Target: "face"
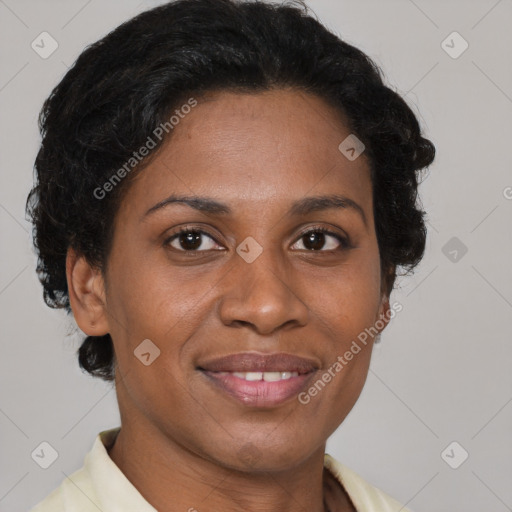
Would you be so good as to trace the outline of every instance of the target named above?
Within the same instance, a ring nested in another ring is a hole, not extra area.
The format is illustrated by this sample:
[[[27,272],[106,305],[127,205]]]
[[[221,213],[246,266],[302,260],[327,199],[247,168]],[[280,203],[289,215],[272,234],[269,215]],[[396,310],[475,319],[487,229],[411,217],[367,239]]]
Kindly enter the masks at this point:
[[[174,127],[173,136],[131,184],[116,217],[114,238],[105,275],[105,321],[113,339],[117,362],[116,384],[123,423],[143,416],[170,440],[222,466],[246,469],[249,463],[261,469],[292,467],[318,450],[351,410],[361,391],[367,375],[373,341],[371,335],[350,360],[344,357],[360,334],[384,317],[390,305],[382,293],[379,254],[373,218],[370,170],[364,153],[351,162],[337,148],[350,133],[341,116],[319,98],[299,91],[281,90],[255,94],[216,93],[205,97]],[[212,364],[217,359],[239,353],[266,355],[282,353],[304,359],[302,366],[284,358],[265,368],[273,371],[257,383],[246,379],[263,377],[231,372],[255,370],[253,359],[244,356],[232,363]],[[206,199],[210,202],[164,202],[173,195]],[[326,196],[344,198],[336,203],[310,200]],[[297,370],[298,375],[274,373]],[[341,370],[334,362],[344,360]]]

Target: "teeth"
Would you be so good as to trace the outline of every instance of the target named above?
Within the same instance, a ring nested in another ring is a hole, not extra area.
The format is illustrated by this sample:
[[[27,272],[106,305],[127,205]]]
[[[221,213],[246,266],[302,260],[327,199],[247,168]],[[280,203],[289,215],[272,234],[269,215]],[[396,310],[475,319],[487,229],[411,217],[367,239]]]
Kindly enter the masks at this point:
[[[230,374],[236,377],[249,381],[258,381],[263,380],[267,382],[275,382],[281,380],[286,380],[298,376],[298,372],[289,372],[286,371],[282,372],[218,372],[224,374]]]
[[[262,372],[247,372],[243,373],[240,373],[239,377],[244,378],[248,381],[258,381],[262,379]]]
[[[263,380],[267,381],[268,382],[273,382],[277,381],[282,380],[284,379],[283,374],[286,373],[286,374],[291,376],[290,372],[265,372],[263,375]],[[285,377],[288,378],[290,377]]]

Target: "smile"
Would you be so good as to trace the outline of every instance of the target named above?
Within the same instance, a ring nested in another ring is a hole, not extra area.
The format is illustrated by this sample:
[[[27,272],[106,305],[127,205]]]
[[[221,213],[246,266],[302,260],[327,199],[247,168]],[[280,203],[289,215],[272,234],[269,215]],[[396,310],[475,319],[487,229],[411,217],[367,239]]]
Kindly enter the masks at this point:
[[[276,371],[268,372],[218,372],[202,370],[201,373],[207,377],[207,383],[215,390],[245,406],[261,408],[276,407],[295,398],[302,391],[307,388],[311,378],[316,372],[305,373],[293,372],[280,372]]]

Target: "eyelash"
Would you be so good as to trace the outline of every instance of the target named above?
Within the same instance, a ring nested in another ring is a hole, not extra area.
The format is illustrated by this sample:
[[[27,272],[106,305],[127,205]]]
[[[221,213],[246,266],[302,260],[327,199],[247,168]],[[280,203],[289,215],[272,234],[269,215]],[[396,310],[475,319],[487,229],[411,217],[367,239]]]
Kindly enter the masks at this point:
[[[300,232],[300,233],[294,244],[306,235],[312,232],[317,233],[322,233],[334,237],[340,244],[339,248],[327,250],[306,250],[307,252],[316,253],[332,253],[338,251],[342,251],[351,248],[349,240],[341,235],[321,226],[311,226]],[[175,233],[164,241],[164,246],[166,247],[180,235],[184,233],[188,233],[192,232],[206,235],[214,241],[215,243],[220,245],[212,234],[202,229],[192,226],[183,226]],[[200,251],[196,250],[186,250],[173,248],[175,251],[193,255],[204,252],[209,252],[204,250]]]

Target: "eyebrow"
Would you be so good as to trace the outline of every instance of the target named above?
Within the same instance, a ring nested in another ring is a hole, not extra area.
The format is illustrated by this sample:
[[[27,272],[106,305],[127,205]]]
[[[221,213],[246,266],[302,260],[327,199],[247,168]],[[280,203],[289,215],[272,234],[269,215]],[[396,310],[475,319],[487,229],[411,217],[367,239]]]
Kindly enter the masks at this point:
[[[289,216],[304,216],[314,212],[317,212],[329,209],[348,209],[358,213],[367,227],[367,219],[363,208],[355,201],[345,196],[333,194],[333,195],[306,197],[296,201],[292,205],[288,213]],[[228,205],[212,198],[196,196],[181,196],[173,194],[150,208],[146,211],[142,218],[143,219],[149,215],[169,205],[177,203],[184,204],[199,211],[214,215],[230,215],[233,211]]]

